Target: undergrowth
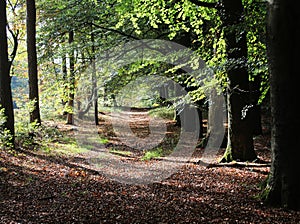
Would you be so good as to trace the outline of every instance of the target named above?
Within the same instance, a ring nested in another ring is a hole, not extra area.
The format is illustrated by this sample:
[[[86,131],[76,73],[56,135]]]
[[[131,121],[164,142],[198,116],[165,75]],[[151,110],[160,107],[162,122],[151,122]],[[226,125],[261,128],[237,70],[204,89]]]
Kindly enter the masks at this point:
[[[173,151],[169,150],[166,150],[161,147],[157,147],[157,148],[147,151],[146,151],[144,155],[141,159],[143,161],[148,161],[152,159],[158,159],[162,157],[164,157],[168,155]]]
[[[20,149],[31,150],[39,150],[45,153],[58,154],[70,155],[71,154],[76,154],[84,152],[87,150],[79,147],[75,139],[71,136],[64,132],[60,130],[55,126],[51,126],[43,124],[38,124],[35,122],[30,122],[29,117],[30,112],[33,108],[33,103],[31,102],[25,104],[18,109],[14,109],[15,119],[15,146],[16,150]],[[2,127],[6,121],[6,117],[4,115],[4,109],[0,109],[0,148],[9,150],[13,149],[12,145],[8,145],[8,140],[12,137],[9,131]]]
[[[152,117],[157,118],[161,118],[165,119],[174,120],[175,116],[174,108],[172,107],[158,107],[160,108],[156,108],[149,111],[149,115]]]

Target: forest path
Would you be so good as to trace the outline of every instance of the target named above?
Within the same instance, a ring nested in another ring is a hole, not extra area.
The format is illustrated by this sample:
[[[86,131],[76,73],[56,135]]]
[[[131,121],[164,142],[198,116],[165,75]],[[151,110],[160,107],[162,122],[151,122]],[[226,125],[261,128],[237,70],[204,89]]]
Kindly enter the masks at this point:
[[[191,163],[186,163],[168,177],[162,180],[147,184],[126,184],[116,180],[102,172],[92,169],[82,153],[70,155],[48,153],[42,150],[31,150],[21,149],[15,152],[0,150],[0,223],[118,223],[250,223],[300,223],[300,213],[278,208],[269,208],[256,198],[260,191],[259,185],[267,178],[269,167],[213,167],[209,168]],[[118,146],[115,151],[128,151],[130,147],[124,150],[124,145],[115,139],[108,113],[100,115],[101,121],[99,128],[100,136],[110,141],[103,144],[109,150]],[[267,143],[262,139],[256,139],[256,149],[259,155],[270,157]],[[141,111],[133,114],[131,121],[142,122],[135,125],[137,129],[147,124],[146,115]],[[139,163],[145,166],[153,162],[140,161],[138,155],[133,155],[136,159],[132,164]],[[133,161],[125,157],[116,155],[120,162],[127,161]],[[176,129],[170,122],[169,133],[176,133]],[[67,130],[68,126],[58,125],[61,130]],[[72,131],[67,132],[72,136]]]
[[[82,155],[83,158],[90,162],[91,169],[96,169],[100,167],[99,171],[104,173],[108,177],[118,181],[133,184],[146,184],[162,180],[168,177],[187,162],[194,151],[193,147],[191,152],[189,137],[185,141],[181,140],[179,149],[178,145],[181,129],[175,126],[175,122],[172,120],[156,118],[149,115],[147,109],[132,109],[130,110],[117,110],[107,113],[100,113],[99,120],[100,120],[98,128],[99,137],[105,144],[97,145],[93,144],[95,147],[87,153]]]
[[[132,109],[130,110],[125,110],[107,113],[101,113],[99,117],[100,122],[98,128],[99,135],[109,140],[109,142],[105,145],[109,147],[114,147],[120,150],[129,151],[138,156],[144,154],[144,151],[154,149],[160,147],[167,151],[173,150],[178,140],[180,133],[180,127],[175,126],[175,121],[172,120],[150,117],[147,109]]]

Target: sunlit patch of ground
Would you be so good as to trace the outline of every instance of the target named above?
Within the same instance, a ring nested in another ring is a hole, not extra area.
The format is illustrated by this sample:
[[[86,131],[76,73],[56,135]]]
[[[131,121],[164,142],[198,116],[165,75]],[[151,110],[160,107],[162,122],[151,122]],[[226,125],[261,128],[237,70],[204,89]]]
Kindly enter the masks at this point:
[[[130,185],[111,180],[96,170],[91,169],[84,156],[84,152],[75,152],[71,154],[50,154],[42,150],[32,151],[23,150],[14,152],[1,150],[0,155],[0,223],[137,223],[300,223],[300,212],[290,211],[277,208],[270,208],[264,205],[256,196],[260,193],[259,184],[265,180],[269,171],[269,167],[206,167],[192,163],[187,163],[169,177],[159,182],[143,185]],[[110,141],[104,141],[108,150],[116,150],[112,153],[129,152],[135,151],[128,148],[122,149],[122,146],[112,133],[110,124],[102,117],[99,132],[102,139],[106,138]],[[255,147],[258,155],[266,161],[270,161],[269,140],[267,136],[255,138]],[[130,157],[139,158],[139,154],[120,153],[119,158],[126,159]],[[177,132],[171,128],[168,132],[170,137]],[[67,130],[71,136],[73,130]],[[148,162],[134,161],[132,162],[146,163]],[[140,129],[143,123],[138,123]],[[115,147],[119,144],[119,148]]]

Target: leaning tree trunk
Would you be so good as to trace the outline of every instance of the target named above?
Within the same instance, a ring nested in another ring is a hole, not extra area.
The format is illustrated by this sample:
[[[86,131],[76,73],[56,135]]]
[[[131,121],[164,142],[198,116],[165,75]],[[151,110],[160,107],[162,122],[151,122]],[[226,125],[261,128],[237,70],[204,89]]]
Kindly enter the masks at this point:
[[[300,152],[299,148],[300,144],[300,119],[299,112],[296,106],[298,105],[300,96],[299,91],[300,76],[299,71],[299,59],[300,45],[297,28],[300,27],[300,15],[295,6],[295,2],[290,0],[275,0],[269,5],[268,32],[268,54],[271,83],[271,104],[272,126],[271,146],[272,150],[272,163],[270,176],[266,190],[267,200],[271,205],[280,206],[300,210],[300,168],[299,164]]]
[[[37,60],[36,43],[36,12],[35,1],[33,0],[26,0],[26,5],[27,13],[26,18],[27,40],[27,44],[28,66],[29,89],[29,100],[33,101],[34,105],[33,109],[30,113],[30,122],[35,122],[38,124],[42,123],[41,122],[39,104],[38,78]]]
[[[228,93],[227,97],[228,113],[228,141],[225,153],[221,161],[225,162],[229,162],[233,160],[246,161],[251,161],[257,158],[254,149],[251,123],[249,106],[250,104],[249,77],[246,64],[247,54],[247,49],[246,32],[242,30],[244,19],[243,20],[244,12],[243,6],[241,0],[222,0],[223,8],[220,12],[222,21],[225,27],[224,34],[225,39],[228,64],[227,68],[228,80]]]
[[[12,138],[8,139],[9,143],[14,147],[14,117],[12,97],[11,88],[11,80],[9,72],[8,48],[7,41],[7,37],[6,26],[7,22],[6,13],[6,1],[0,0],[0,106],[5,109],[4,114],[6,117],[6,121],[4,124],[3,128],[9,130]]]
[[[75,67],[74,69],[75,64],[75,60],[74,51],[72,46],[69,47],[71,48],[70,51],[69,59],[70,67],[69,78],[68,82],[69,88],[68,101],[67,105],[68,109],[67,120],[66,124],[74,124],[74,106],[75,88]],[[74,33],[75,32],[71,31],[69,33],[69,43],[70,45],[73,43],[74,39]]]

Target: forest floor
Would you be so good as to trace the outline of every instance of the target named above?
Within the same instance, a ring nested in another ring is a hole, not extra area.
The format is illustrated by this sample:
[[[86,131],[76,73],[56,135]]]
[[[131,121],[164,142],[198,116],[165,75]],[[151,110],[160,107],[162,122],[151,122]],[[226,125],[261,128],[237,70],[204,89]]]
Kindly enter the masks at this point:
[[[146,184],[128,184],[114,180],[101,172],[101,168],[96,170],[88,163],[87,154],[79,151],[71,154],[55,153],[55,148],[51,152],[43,150],[30,150],[21,148],[16,151],[0,151],[0,223],[143,223],[300,223],[300,212],[291,211],[279,208],[270,208],[258,199],[261,184],[266,178],[270,168],[266,166],[254,166],[250,165],[240,166],[203,166],[193,162],[184,162],[178,170],[165,179]],[[115,116],[105,113],[101,114],[98,132],[103,140],[103,149],[123,161],[141,166],[147,166],[163,159],[143,160],[145,154],[141,151],[127,146],[117,137],[113,130],[111,117],[121,126],[125,121],[130,124],[131,130],[141,138],[149,135],[149,119],[146,111],[131,111],[129,117]],[[255,149],[258,156],[263,161],[270,162],[270,143],[268,133],[255,138]],[[178,137],[178,129],[172,121],[167,121],[167,138],[158,146],[164,149],[174,146]],[[74,128],[56,122],[55,126],[65,135],[74,137]],[[196,161],[201,155],[203,149],[197,147],[190,161]],[[54,125],[52,122],[46,125]],[[218,155],[222,155],[222,149]]]

